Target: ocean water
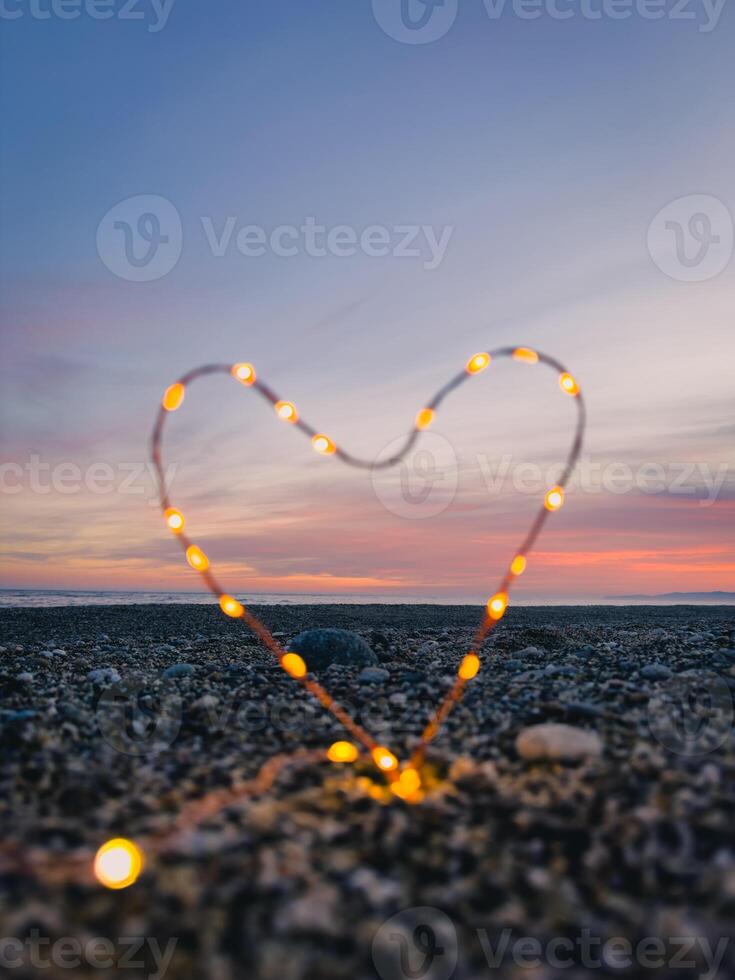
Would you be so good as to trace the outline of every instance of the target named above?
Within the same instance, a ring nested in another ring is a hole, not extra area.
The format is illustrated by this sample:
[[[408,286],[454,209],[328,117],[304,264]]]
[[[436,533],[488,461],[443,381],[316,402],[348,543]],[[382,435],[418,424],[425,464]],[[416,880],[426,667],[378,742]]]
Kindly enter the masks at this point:
[[[21,607],[32,608],[97,605],[174,604],[217,604],[210,592],[161,591],[157,592],[11,589],[0,589],[0,608]],[[476,596],[353,594],[309,593],[237,593],[236,598],[251,605],[391,604],[463,605],[481,607],[486,599]],[[559,597],[514,595],[512,604],[517,606],[636,605],[717,604],[732,603],[733,599],[712,598],[686,599],[672,599],[661,597]]]
[[[19,589],[15,590],[0,590],[0,608],[17,607],[46,607],[100,605],[172,604],[217,604],[215,599],[210,592],[161,592],[32,590]],[[398,604],[481,605],[482,600],[478,598],[450,598],[438,596],[402,596],[371,594],[340,595],[320,593],[251,593],[245,594],[235,593],[236,598],[251,604],[284,605],[327,604],[343,603],[356,604]]]

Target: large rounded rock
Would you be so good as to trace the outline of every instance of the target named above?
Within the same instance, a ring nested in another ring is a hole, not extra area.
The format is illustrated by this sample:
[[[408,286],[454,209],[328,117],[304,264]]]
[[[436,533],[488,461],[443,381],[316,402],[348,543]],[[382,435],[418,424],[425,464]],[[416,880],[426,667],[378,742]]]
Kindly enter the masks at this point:
[[[305,630],[292,640],[287,649],[302,655],[310,671],[320,671],[334,664],[359,667],[375,666],[379,662],[376,654],[358,634],[349,631],[333,628]]]
[[[602,744],[598,735],[594,732],[559,723],[544,723],[528,727],[521,731],[516,739],[516,750],[522,758],[530,761],[545,760],[561,760],[574,761],[589,757],[598,757],[602,751]]]

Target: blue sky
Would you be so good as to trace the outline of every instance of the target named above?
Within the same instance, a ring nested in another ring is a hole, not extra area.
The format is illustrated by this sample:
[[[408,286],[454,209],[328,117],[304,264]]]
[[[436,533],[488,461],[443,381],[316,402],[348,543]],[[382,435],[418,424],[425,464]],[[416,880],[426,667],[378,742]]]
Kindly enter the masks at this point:
[[[661,272],[647,250],[647,228],[668,202],[702,194],[735,213],[733,104],[735,16],[727,3],[713,30],[703,31],[707,8],[690,3],[693,20],[585,19],[575,3],[570,19],[489,17],[482,0],[460,0],[456,21],[444,37],[422,46],[400,43],[381,30],[368,0],[174,3],[160,31],[150,4],[138,4],[145,20],[35,19],[26,3],[5,1],[24,15],[3,23],[2,112],[3,457],[24,467],[31,455],[84,467],[145,459],[145,442],[160,391],[179,373],[205,360],[252,360],[270,382],[346,443],[374,454],[405,425],[426,397],[475,350],[515,342],[532,343],[568,362],[583,381],[590,403],[589,451],[635,466],[651,460],[698,462],[714,468],[732,460],[733,262],[699,283],[682,281]],[[86,585],[91,581],[184,585],[170,544],[138,497],[40,494],[22,478],[22,491],[6,497],[10,547],[4,584]],[[423,257],[310,255],[245,257],[233,246],[213,256],[202,220],[219,233],[229,217],[240,227],[300,226],[309,215],[325,226],[448,229],[448,244],[436,269]],[[306,511],[321,477],[309,459],[293,478],[290,440],[259,407],[257,415],[206,399],[199,416],[177,419],[183,437],[237,442],[240,430],[265,454],[249,518],[239,516],[231,485],[223,487],[228,526],[246,543],[252,521],[264,524],[273,486],[295,479]],[[169,274],[149,282],[131,282],[108,269],[97,250],[98,225],[116,203],[142,195],[164,196],[181,216],[182,255]],[[569,536],[584,514],[595,527],[594,549],[601,554],[629,527],[628,551],[662,552],[702,488],[686,498],[658,497],[587,495],[577,517],[564,514]],[[542,459],[561,441],[565,417],[510,379],[493,393],[492,419],[509,417],[519,394],[534,411],[506,428],[525,458]],[[733,588],[733,558],[723,547],[716,558],[666,559],[662,586]],[[501,448],[469,402],[450,409],[451,433],[465,460]],[[730,471],[713,508],[695,508],[691,547],[717,548],[732,522]],[[132,528],[132,564],[117,575],[115,560],[121,528]],[[314,540],[304,546],[312,565],[338,569],[338,559]],[[367,578],[395,582],[382,556],[363,558]],[[620,574],[594,584],[603,593],[640,574],[621,559]],[[189,476],[202,491],[220,489],[214,469]],[[242,587],[279,576],[255,561]],[[447,581],[446,590],[483,590],[475,571],[467,579]],[[584,545],[569,538],[553,547],[578,554]],[[585,580],[571,577],[568,593],[579,594]],[[357,555],[345,578],[361,576]],[[398,532],[376,523],[386,541]],[[539,577],[534,594],[553,590]]]

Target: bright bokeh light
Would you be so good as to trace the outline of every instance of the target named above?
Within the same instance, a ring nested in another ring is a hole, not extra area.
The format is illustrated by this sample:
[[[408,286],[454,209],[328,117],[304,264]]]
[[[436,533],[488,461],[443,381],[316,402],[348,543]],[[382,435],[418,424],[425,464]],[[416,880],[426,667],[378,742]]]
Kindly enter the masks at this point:
[[[355,745],[346,741],[337,741],[330,746],[327,753],[328,759],[335,763],[353,763],[358,757],[358,751]]]
[[[204,571],[209,568],[209,560],[205,553],[196,545],[190,545],[186,551],[186,557],[188,562],[192,568],[198,571]]]
[[[469,652],[463,659],[458,672],[458,676],[463,680],[471,680],[477,675],[480,669],[480,662],[479,657],[473,652]]]
[[[430,426],[435,416],[435,412],[429,408],[422,408],[417,414],[415,422],[416,428],[420,430],[425,430]]]
[[[331,455],[335,453],[336,447],[333,441],[327,436],[321,433],[316,435],[312,438],[312,444],[315,451],[323,455]]]
[[[237,363],[231,369],[231,373],[234,378],[246,386],[252,385],[256,379],[256,373],[252,364],[248,363]]]
[[[571,374],[564,372],[559,376],[559,383],[562,391],[572,396],[579,395],[580,389],[575,379]]]
[[[94,862],[94,874],[98,881],[107,888],[117,890],[128,887],[136,881],[142,871],[144,862],[142,851],[132,841],[122,838],[117,838],[108,841],[98,849]]]
[[[185,520],[182,513],[177,509],[169,506],[164,513],[164,518],[169,529],[174,533],[180,533],[183,529],[185,524]]]
[[[397,796],[409,802],[419,802],[422,796],[421,792],[421,778],[417,770],[412,767],[407,767],[391,785],[391,791]]]
[[[508,601],[508,597],[507,593],[502,592],[496,594],[488,601],[487,606],[488,614],[492,619],[497,620],[502,618],[507,608]]]
[[[378,746],[373,749],[371,754],[374,761],[378,768],[386,772],[391,771],[396,769],[398,765],[398,760],[390,750],[383,746]]]
[[[487,368],[491,360],[489,353],[485,352],[479,352],[470,358],[466,365],[465,370],[471,375],[477,374]]]
[[[167,388],[162,399],[162,406],[168,411],[174,411],[179,408],[183,401],[185,396],[185,387],[181,382],[176,382]]]
[[[546,493],[544,503],[546,509],[553,512],[559,509],[564,504],[564,490],[558,486],[553,488],[552,488]]]
[[[284,670],[293,678],[301,678],[305,676],[307,672],[307,667],[305,662],[301,656],[292,652],[288,652],[282,657],[281,664]]]
[[[298,419],[298,414],[295,406],[293,403],[286,401],[278,401],[275,405],[275,410],[280,419],[294,424]]]
[[[220,607],[223,613],[232,618],[241,618],[244,614],[244,607],[233,597],[225,594],[220,597],[219,602]]]
[[[521,554],[514,557],[510,567],[511,573],[515,576],[519,576],[523,574],[527,566],[527,560],[525,556]]]
[[[525,347],[518,347],[513,352],[513,359],[530,364],[536,364],[539,359],[538,353],[533,349]]]

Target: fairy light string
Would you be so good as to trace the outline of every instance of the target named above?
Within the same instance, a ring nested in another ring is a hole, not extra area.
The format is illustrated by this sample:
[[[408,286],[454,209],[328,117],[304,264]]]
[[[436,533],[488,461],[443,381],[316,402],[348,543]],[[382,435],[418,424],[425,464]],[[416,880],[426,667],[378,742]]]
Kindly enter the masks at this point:
[[[397,453],[379,462],[354,456],[339,446],[325,432],[312,428],[301,416],[295,403],[282,399],[259,378],[252,363],[205,365],[185,374],[165,390],[152,433],[151,450],[164,520],[170,532],[177,538],[189,566],[200,575],[207,589],[214,595],[224,615],[244,622],[276,659],[283,670],[338,720],[355,741],[336,741],[327,749],[302,749],[270,758],[251,779],[213,790],[183,805],[170,825],[135,842],[118,836],[104,843],[94,855],[84,851],[49,856],[35,849],[25,850],[16,842],[0,843],[0,869],[38,875],[48,882],[98,882],[110,890],[123,890],[136,882],[148,859],[170,851],[184,843],[186,834],[225,808],[267,791],[285,768],[294,764],[326,762],[336,765],[352,765],[363,759],[385,777],[384,789],[368,780],[368,792],[377,799],[397,797],[411,804],[423,800],[421,769],[427,749],[482,667],[481,652],[485,639],[506,614],[511,588],[527,567],[530,553],[549,516],[564,504],[564,491],[580,453],[585,425],[585,405],[575,377],[556,359],[528,347],[507,347],[476,353],[416,414],[414,423]],[[494,361],[506,358],[531,366],[544,365],[556,372],[560,391],[574,400],[577,411],[574,437],[559,482],[547,489],[527,534],[507,566],[495,592],[488,600],[469,649],[461,658],[453,684],[431,716],[410,759],[402,764],[389,747],[379,744],[309,673],[302,656],[284,648],[255,614],[221,587],[204,550],[189,538],[186,515],[169,500],[162,457],[163,430],[168,416],[183,406],[188,386],[201,377],[225,373],[269,402],[279,420],[300,430],[310,441],[315,452],[360,469],[381,471],[400,462],[434,421],[438,408],[448,395],[489,368]]]
[[[164,393],[152,435],[152,459],[158,482],[160,502],[167,528],[177,537],[191,568],[200,574],[206,587],[217,599],[222,612],[231,618],[243,620],[275,658],[286,673],[299,683],[333,715],[362,747],[378,769],[400,793],[401,780],[412,787],[415,773],[422,764],[427,747],[437,736],[443,724],[481,668],[480,654],[484,641],[506,612],[510,591],[516,579],[525,572],[529,555],[549,515],[564,504],[564,490],[581,450],[585,423],[585,408],[580,388],[575,378],[559,361],[530,347],[518,346],[478,352],[468,359],[464,367],[420,409],[400,449],[389,458],[379,461],[358,457],[337,446],[329,435],[312,427],[301,415],[293,402],[283,399],[258,377],[255,367],[248,362],[206,365],[189,372],[170,385]],[[453,684],[430,719],[408,763],[402,767],[390,749],[377,743],[307,670],[307,665],[299,655],[284,649],[258,617],[222,588],[212,570],[209,558],[188,536],[184,514],[171,504],[166,486],[162,456],[162,438],[166,419],[183,404],[188,386],[201,377],[214,374],[226,374],[270,403],[278,419],[299,429],[309,440],[318,454],[340,460],[347,465],[361,469],[380,470],[394,466],[408,454],[422,433],[432,425],[439,407],[448,395],[490,367],[493,361],[508,358],[530,366],[544,364],[556,373],[561,392],[573,398],[577,408],[575,435],[558,483],[548,489],[526,536],[507,568],[496,591],[487,601],[484,614],[473,639],[472,648],[462,659]],[[420,792],[420,778],[415,793]]]

